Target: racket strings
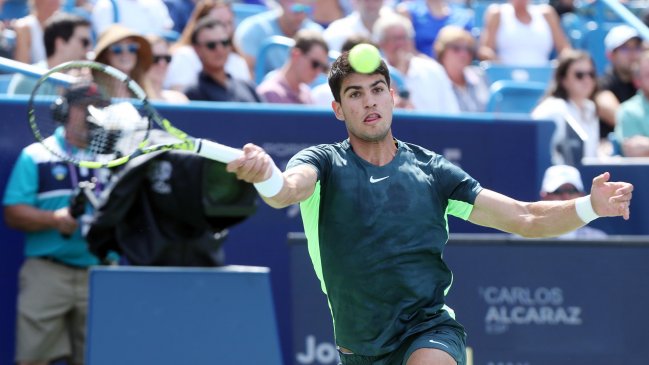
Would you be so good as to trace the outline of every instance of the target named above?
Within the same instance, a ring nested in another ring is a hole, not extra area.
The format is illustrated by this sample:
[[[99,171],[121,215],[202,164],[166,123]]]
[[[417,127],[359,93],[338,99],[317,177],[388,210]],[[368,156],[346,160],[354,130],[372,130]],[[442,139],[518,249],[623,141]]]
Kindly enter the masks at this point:
[[[58,135],[58,139],[63,143],[84,151],[80,158],[77,154],[61,154],[56,151],[50,151],[67,160],[78,164],[81,160],[92,161],[106,161],[133,154],[147,140],[150,127],[146,102],[141,101],[142,93],[134,91],[130,88],[127,79],[117,77],[106,70],[104,65],[85,62],[73,62],[54,69],[57,73],[49,73],[39,80],[29,100],[29,123],[36,138],[42,142]],[[61,75],[77,77],[68,77],[66,83],[55,80]]]

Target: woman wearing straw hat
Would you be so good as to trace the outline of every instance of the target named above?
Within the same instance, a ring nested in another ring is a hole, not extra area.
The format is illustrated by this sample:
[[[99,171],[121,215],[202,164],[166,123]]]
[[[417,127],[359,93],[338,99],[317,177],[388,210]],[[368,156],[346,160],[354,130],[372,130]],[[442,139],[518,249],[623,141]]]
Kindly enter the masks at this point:
[[[151,46],[147,39],[135,32],[119,24],[113,24],[104,31],[100,36],[94,49],[95,57],[95,61],[109,65],[116,68],[128,75],[145,90],[148,94],[150,90],[145,76],[152,63],[152,53]],[[119,92],[113,95],[120,95]]]

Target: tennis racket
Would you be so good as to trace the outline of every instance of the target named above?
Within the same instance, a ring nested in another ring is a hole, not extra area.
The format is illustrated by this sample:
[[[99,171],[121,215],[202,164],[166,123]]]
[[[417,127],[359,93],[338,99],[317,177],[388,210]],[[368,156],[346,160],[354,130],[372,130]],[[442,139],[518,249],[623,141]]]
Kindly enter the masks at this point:
[[[172,125],[170,121],[159,114],[149,101],[144,90],[126,74],[111,66],[91,61],[72,61],[57,66],[44,73],[36,82],[28,102],[28,122],[34,136],[49,152],[63,160],[81,167],[90,168],[113,168],[124,164],[136,157],[157,151],[174,150],[191,151],[203,157],[224,163],[228,163],[243,155],[242,150],[199,138],[194,138]],[[271,179],[254,185],[263,196],[274,196],[282,188],[283,178],[276,168]],[[152,129],[162,129],[169,137],[165,143],[151,143]]]

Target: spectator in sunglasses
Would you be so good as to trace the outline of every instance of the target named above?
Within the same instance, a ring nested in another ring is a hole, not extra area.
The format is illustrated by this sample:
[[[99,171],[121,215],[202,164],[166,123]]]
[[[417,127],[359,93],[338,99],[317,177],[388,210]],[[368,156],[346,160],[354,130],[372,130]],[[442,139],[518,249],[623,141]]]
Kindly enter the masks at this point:
[[[575,167],[567,165],[553,165],[546,169],[543,179],[540,194],[541,201],[561,201],[575,199],[586,195],[581,175],[579,171]],[[607,234],[601,230],[587,226],[584,226],[566,234],[556,237],[560,239],[602,239],[607,237]]]
[[[176,90],[182,92],[193,83],[202,68],[202,64],[191,43],[191,36],[199,20],[206,17],[214,19],[221,22],[232,39],[234,31],[234,15],[231,3],[223,0],[202,0],[197,3],[191,16],[179,39],[171,48],[172,59],[164,82],[165,88]],[[235,47],[232,47],[224,67],[227,73],[239,79],[251,81],[251,75],[247,64],[244,58],[240,55]]]
[[[152,63],[152,54],[150,42],[139,34],[119,24],[113,24],[106,29],[100,36],[94,51],[95,55],[95,61],[109,65],[119,70],[128,75],[146,91],[148,95],[151,91],[145,76]]]
[[[275,103],[300,104],[313,104],[311,93],[310,84],[320,75],[328,72],[328,47],[320,32],[305,29],[298,31],[294,39],[295,44],[290,51],[289,58],[281,68],[267,76],[265,80],[257,88],[257,92],[266,102]]]
[[[147,37],[151,45],[152,51],[152,65],[146,75],[150,89],[149,99],[176,103],[181,103],[189,101],[187,97],[181,92],[174,90],[164,89],[163,83],[168,71],[172,56],[169,51],[169,46],[166,40],[159,36],[151,35]]]
[[[447,25],[438,32],[434,45],[434,50],[440,63],[445,70],[451,81],[453,90],[457,99],[460,111],[465,112],[484,112],[489,96],[489,89],[484,78],[484,74],[480,68],[472,65],[475,52],[475,42],[473,36],[467,31],[461,27],[454,25]]]
[[[538,106],[532,111],[532,119],[553,120],[556,124],[551,147],[553,164],[561,164],[566,161],[565,157],[559,150],[559,146],[568,138],[567,123],[573,125],[572,129],[578,128],[585,137],[583,144],[583,157],[597,158],[599,154],[600,138],[599,123],[593,98],[597,88],[595,65],[590,54],[585,51],[569,50],[560,55],[558,65],[555,71],[553,81],[550,85],[544,98]]]
[[[263,43],[272,36],[281,36],[293,38],[299,29],[310,29],[322,32],[323,28],[309,18],[315,0],[278,0],[279,8],[248,17],[241,22],[237,27],[234,34],[234,43],[241,52],[247,62],[252,74],[254,74],[255,66],[258,53]],[[285,50],[279,49],[265,58],[264,74],[281,67],[287,58]]]
[[[232,40],[225,26],[217,20],[205,17],[198,22],[191,36],[192,45],[202,64],[202,69],[194,83],[185,90],[185,94],[191,100],[246,102],[257,102],[261,101],[255,90],[255,86],[252,82],[239,79],[226,72],[225,67],[228,57],[232,50]]]
[[[36,63],[35,66],[45,69],[49,69],[62,63],[74,60],[86,59],[86,54],[91,48],[91,36],[90,23],[82,17],[77,16],[60,12],[53,15],[46,21],[43,36],[46,52],[47,59]],[[18,94],[30,94],[36,83],[36,78],[30,77],[20,74],[16,74],[12,78],[8,87],[7,93],[11,95]],[[38,91],[42,93],[56,95],[56,91],[52,85],[43,85]]]

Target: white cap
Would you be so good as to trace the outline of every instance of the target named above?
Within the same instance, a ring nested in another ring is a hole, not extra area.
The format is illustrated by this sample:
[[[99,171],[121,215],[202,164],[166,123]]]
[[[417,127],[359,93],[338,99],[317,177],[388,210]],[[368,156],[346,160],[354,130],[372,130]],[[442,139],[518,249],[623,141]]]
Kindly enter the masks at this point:
[[[583,192],[584,188],[580,173],[575,167],[567,165],[555,165],[550,167],[545,171],[541,191],[546,193],[550,193],[556,191],[561,186],[568,183],[571,184],[581,192]]]
[[[637,30],[627,25],[619,25],[612,28],[607,34],[604,40],[605,48],[607,52],[611,52],[621,46],[628,41],[633,38],[641,38]]]

